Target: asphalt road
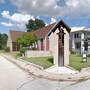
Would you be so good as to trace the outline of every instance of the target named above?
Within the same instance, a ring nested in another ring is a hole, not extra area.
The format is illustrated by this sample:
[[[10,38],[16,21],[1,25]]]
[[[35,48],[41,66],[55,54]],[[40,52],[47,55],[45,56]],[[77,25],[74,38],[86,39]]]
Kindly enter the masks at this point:
[[[30,75],[26,72],[22,70],[18,67],[4,58],[5,57],[0,56],[0,90],[81,90],[79,89],[84,90],[90,90],[90,80],[89,80],[85,82],[80,83],[73,85],[72,84],[76,82],[65,82],[53,81],[45,79],[35,77],[31,75]]]

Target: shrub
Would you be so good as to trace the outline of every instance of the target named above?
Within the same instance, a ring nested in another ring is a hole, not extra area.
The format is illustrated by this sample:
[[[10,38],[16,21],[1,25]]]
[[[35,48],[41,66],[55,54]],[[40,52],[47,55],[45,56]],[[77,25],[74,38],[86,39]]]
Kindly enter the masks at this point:
[[[90,57],[90,53],[89,55],[86,57]]]
[[[25,52],[25,48],[21,47],[23,48],[20,48],[20,55],[24,54]]]
[[[16,55],[18,56],[22,56],[22,54],[20,52]]]
[[[6,47],[4,48],[5,52],[10,52],[10,47]]]
[[[20,48],[23,47],[27,47],[31,45],[37,41],[38,40],[36,36],[30,33],[24,33],[26,34],[22,34],[24,35],[18,38],[17,37],[17,41],[20,46]]]
[[[76,52],[72,50],[70,50],[71,54],[76,54]]]

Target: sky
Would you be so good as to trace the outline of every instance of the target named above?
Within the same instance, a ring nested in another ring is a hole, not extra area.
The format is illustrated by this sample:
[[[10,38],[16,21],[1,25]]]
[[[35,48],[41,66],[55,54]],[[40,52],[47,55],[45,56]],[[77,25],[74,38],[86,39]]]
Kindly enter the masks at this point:
[[[29,22],[27,21],[31,19],[34,20],[37,18],[40,19],[44,21],[46,25],[48,25],[60,20],[61,18],[68,26],[73,27],[81,27],[90,28],[90,0],[0,0],[0,33],[4,33],[8,34],[9,30],[13,30],[26,31],[26,27],[25,25]]]

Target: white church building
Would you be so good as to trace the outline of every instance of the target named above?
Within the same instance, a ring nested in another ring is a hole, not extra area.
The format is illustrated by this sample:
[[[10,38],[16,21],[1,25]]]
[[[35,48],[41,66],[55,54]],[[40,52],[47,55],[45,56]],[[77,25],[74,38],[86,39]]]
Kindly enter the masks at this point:
[[[88,42],[88,47],[87,54],[90,54],[90,28],[86,29],[85,27],[78,27],[80,28],[76,27],[72,27],[70,37],[70,50],[72,50],[78,54],[81,54],[85,52],[84,42]]]

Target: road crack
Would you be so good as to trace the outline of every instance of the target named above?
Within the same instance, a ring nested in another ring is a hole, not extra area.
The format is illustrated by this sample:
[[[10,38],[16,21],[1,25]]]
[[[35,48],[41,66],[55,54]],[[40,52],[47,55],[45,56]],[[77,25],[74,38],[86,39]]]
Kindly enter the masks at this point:
[[[66,85],[62,87],[59,86],[61,86],[59,81],[58,88],[55,90],[63,90],[68,87],[70,87],[76,84],[76,82],[72,83],[68,85]]]
[[[34,78],[31,80],[26,81],[19,86],[16,90],[19,90],[24,86],[29,83],[33,82],[35,80],[36,79]]]

